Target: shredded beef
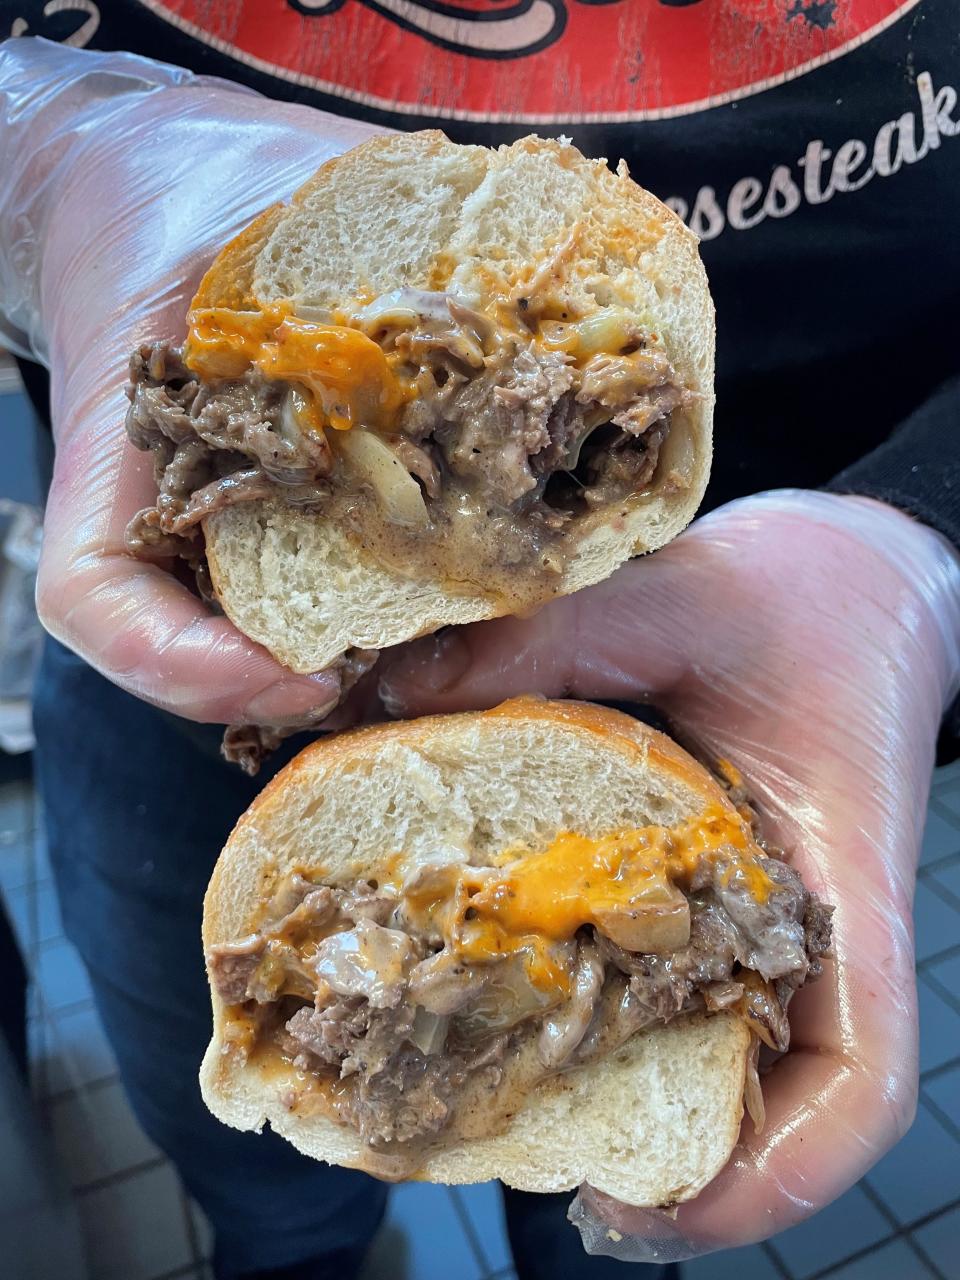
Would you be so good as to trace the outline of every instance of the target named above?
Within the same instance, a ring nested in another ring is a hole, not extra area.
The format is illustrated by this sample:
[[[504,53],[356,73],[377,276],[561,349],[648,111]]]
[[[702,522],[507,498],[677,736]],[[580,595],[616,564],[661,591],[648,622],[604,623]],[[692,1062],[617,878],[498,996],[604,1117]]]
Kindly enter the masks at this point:
[[[832,917],[835,907],[823,904],[815,894],[809,894],[805,906],[803,918],[806,951],[809,958],[809,965],[806,977],[811,978],[819,977],[822,972],[822,957],[829,949],[832,932]]]
[[[259,725],[240,723],[228,726],[225,731],[220,752],[228,762],[236,764],[251,777],[257,774],[263,761],[288,737],[309,729],[320,729],[326,716],[319,720],[309,717],[282,725]],[[343,700],[359,679],[373,668],[379,656],[379,651],[351,649],[325,669],[328,674],[339,673],[339,701]]]
[[[369,1148],[382,1152],[429,1139],[449,1125],[464,1090],[497,1086],[510,1044],[529,1042],[542,1071],[550,1073],[577,1067],[615,1049],[643,1027],[698,1012],[734,1011],[762,1042],[782,1053],[790,1045],[786,1008],[796,988],[819,974],[831,931],[831,910],[805,889],[796,871],[776,857],[755,859],[773,884],[766,896],[749,891],[743,868],[722,858],[703,858],[685,887],[690,923],[688,944],[662,954],[632,952],[615,943],[596,925],[586,926],[551,953],[570,975],[568,995],[538,993],[520,957],[507,954],[482,962],[466,962],[419,913],[418,902],[442,899],[448,871],[440,864],[424,866],[397,891],[361,879],[346,887],[316,886],[295,870],[278,883],[259,929],[245,938],[207,949],[210,979],[224,1001],[254,1009],[276,1044],[303,1071],[343,1083],[328,1096],[335,1115],[355,1128]],[[496,880],[496,869],[474,868],[476,878]]]
[[[223,1001],[229,1004],[238,1004],[246,1001],[249,982],[260,961],[262,952],[259,945],[255,951],[245,950],[237,951],[229,949],[229,944],[221,944],[208,952],[208,968],[210,981]]]
[[[368,334],[403,361],[416,391],[386,439],[408,471],[419,479],[429,500],[437,501],[446,485],[458,485],[491,508],[508,511],[520,521],[541,503],[550,476],[575,467],[582,441],[606,421],[620,430],[615,457],[594,444],[589,451],[590,482],[571,489],[566,501],[582,509],[629,496],[650,482],[672,411],[690,400],[663,351],[633,348],[620,355],[594,355],[579,369],[567,354],[497,330],[491,320],[450,295],[403,290],[391,304],[385,299],[364,309]],[[159,491],[156,507],[138,513],[127,532],[127,549],[136,555],[171,556],[197,540],[200,520],[228,506],[273,496],[295,505],[322,508],[330,496],[336,458],[324,432],[303,425],[303,394],[290,384],[269,380],[253,367],[240,377],[203,381],[185,365],[181,350],[168,343],[141,346],[131,359],[126,430],[135,447],[152,452]]]
[[[444,1127],[451,1115],[454,1093],[464,1083],[467,1073],[462,1062],[457,1059],[435,1055],[425,1056],[414,1048],[403,1048],[392,1056],[383,1069],[375,1073],[360,1075],[358,1089],[339,1106],[341,1114],[359,1130],[362,1140],[375,1147],[407,1142],[435,1133]]]
[[[661,447],[666,435],[666,426],[661,423],[648,430],[639,444],[632,447],[595,448],[585,451],[584,460],[587,482],[582,498],[591,508],[618,501],[626,494],[642,491],[651,481],[656,470]]]
[[[323,1065],[335,1067],[341,1079],[360,1072],[372,1076],[383,1070],[395,1052],[398,1044],[403,1044],[412,1029],[414,1017],[412,1006],[407,1005],[391,1009],[375,1009],[360,997],[338,1001],[321,1008],[301,1008],[285,1025],[285,1047],[306,1069],[311,1066],[310,1055]]]
[[[689,945],[666,955],[645,955],[626,951],[601,934],[597,939],[602,956],[630,977],[630,988],[640,1003],[656,1020],[667,1021],[689,1008],[697,996],[716,1005],[719,991],[729,992],[728,984],[745,968],[784,985],[774,989],[782,1005],[787,992],[820,973],[820,956],[829,944],[831,911],[805,890],[798,874],[785,863],[773,858],[763,858],[762,866],[776,886],[765,902],[759,902],[736,876],[728,876],[723,863],[703,863],[693,880],[690,898],[691,928]],[[782,1038],[785,1025],[777,1021],[777,1037]]]

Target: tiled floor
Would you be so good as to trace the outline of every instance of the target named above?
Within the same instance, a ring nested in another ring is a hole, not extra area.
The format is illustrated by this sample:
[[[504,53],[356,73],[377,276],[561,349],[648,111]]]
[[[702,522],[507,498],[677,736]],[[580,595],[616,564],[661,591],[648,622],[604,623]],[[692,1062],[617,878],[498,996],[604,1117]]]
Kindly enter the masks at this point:
[[[209,1280],[210,1232],[197,1208],[189,1204],[172,1169],[140,1131],[124,1099],[112,1055],[98,1022],[83,966],[60,933],[59,917],[29,783],[0,784],[0,885],[34,979],[30,1036],[33,1088],[79,1212],[91,1280]],[[814,1219],[758,1247],[708,1257],[683,1266],[686,1280],[960,1280],[960,764],[935,775],[923,852],[916,912],[921,1019],[921,1098],[916,1123],[903,1142],[856,1187]],[[513,1275],[498,1194],[492,1185],[452,1190],[413,1184],[394,1189],[386,1221],[370,1255],[365,1280],[504,1280]],[[0,1240],[9,1229],[0,1203]]]

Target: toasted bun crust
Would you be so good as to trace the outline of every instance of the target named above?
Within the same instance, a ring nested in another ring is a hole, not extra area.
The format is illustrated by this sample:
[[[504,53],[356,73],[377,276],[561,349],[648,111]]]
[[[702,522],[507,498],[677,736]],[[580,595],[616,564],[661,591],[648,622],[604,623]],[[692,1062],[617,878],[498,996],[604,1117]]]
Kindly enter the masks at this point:
[[[596,835],[649,822],[672,824],[728,801],[713,779],[669,739],[619,713],[579,704],[522,698],[490,711],[373,727],[313,743],[273,780],[239,821],[215,868],[204,903],[204,947],[242,935],[265,884],[294,867],[317,868],[333,884],[376,874],[384,860],[401,849],[410,868],[442,849],[492,851],[520,842],[542,848],[562,829]],[[502,1133],[483,1125],[483,1096],[464,1096],[463,1106],[479,1135],[437,1146],[417,1175],[431,1182],[461,1183],[498,1178],[517,1188],[544,1192],[570,1189],[585,1181],[629,1204],[652,1206],[692,1198],[728,1160],[739,1130],[749,1037],[744,1023],[730,1014],[690,1018],[639,1034],[610,1056],[541,1083],[527,1094]],[[224,1037],[225,1007],[213,993],[213,1036],[199,1074],[204,1100],[218,1119],[237,1128],[260,1130],[266,1122],[305,1154],[337,1164],[366,1168],[365,1152],[353,1131],[320,1115],[292,1115],[279,1100],[296,1073],[275,1063],[266,1073],[244,1062]]]
[[[700,397],[686,409],[675,411],[652,493],[616,507],[585,534],[550,596],[566,594],[607,577],[624,559],[662,546],[690,523],[708,481],[712,446],[714,312],[695,237],[664,204],[603,161],[586,160],[571,144],[529,137],[496,151],[452,144],[437,130],[374,139],[325,164],[285,205],[272,206],[222,251],[202,282],[193,305],[238,307],[288,298],[307,305],[328,306],[406,286],[429,289],[455,287],[486,298],[528,276],[580,226],[564,280],[584,314],[613,303],[632,311],[661,337],[680,379]],[[237,626],[297,673],[320,670],[350,647],[381,648],[451,625],[497,616],[510,607],[488,596],[455,591],[422,566],[411,565],[407,575],[361,555],[336,524],[272,501],[238,504],[204,520],[211,576],[225,611]]]

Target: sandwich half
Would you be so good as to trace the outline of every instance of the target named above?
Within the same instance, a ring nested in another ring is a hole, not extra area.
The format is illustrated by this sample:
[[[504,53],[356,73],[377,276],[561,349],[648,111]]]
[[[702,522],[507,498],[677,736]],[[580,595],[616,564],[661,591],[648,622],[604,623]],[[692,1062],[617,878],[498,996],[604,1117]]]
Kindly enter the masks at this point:
[[[213,1035],[199,1075],[205,1104],[227,1125],[257,1131],[266,1123],[309,1156],[388,1178],[460,1183],[498,1178],[520,1189],[550,1193],[588,1183],[633,1206],[670,1205],[696,1195],[724,1166],[736,1142],[746,1096],[756,1119],[762,1111],[755,1061],[760,1040],[783,1052],[790,1041],[785,1008],[793,990],[820,972],[831,916],[784,860],[758,843],[749,813],[714,777],[669,739],[624,715],[587,705],[522,698],[490,711],[378,726],[315,742],[280,773],[239,821],[214,870],[204,905],[203,938],[213,1001]]]
[[[695,238],[667,207],[603,161],[585,159],[570,143],[529,137],[498,150],[453,144],[439,131],[377,138],[326,164],[287,203],[270,207],[220,252],[192,301],[185,344],[144,345],[132,357],[127,434],[155,456],[159,501],[134,519],[126,538],[130,551],[151,556],[183,555],[198,569],[201,588],[239,627],[297,673],[322,670],[350,652],[376,650],[437,629],[529,608],[607,577],[625,558],[666,544],[693,518],[707,482],[711,455],[714,311]]]

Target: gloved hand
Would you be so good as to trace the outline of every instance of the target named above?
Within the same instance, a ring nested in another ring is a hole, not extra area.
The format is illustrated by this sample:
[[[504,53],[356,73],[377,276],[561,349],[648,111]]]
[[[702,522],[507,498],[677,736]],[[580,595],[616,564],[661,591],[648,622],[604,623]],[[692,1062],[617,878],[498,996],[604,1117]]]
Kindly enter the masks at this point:
[[[956,688],[960,645],[960,558],[940,536],[894,509],[867,499],[788,491],[738,501],[703,518],[663,551],[624,566],[607,582],[550,605],[530,619],[500,619],[418,642],[393,658],[380,677],[381,697],[396,715],[484,707],[521,692],[619,700],[651,700],[712,757],[725,757],[741,771],[771,840],[788,850],[807,885],[835,906],[833,955],[820,981],[802,990],[791,1004],[792,1048],[765,1079],[766,1125],[758,1134],[747,1120],[730,1165],[696,1200],[681,1206],[676,1217],[628,1208],[583,1187],[570,1212],[589,1250],[635,1261],[676,1260],[769,1237],[829,1203],[864,1173],[907,1129],[914,1113],[917,1084],[917,1024],[911,920],[914,880],[937,730],[945,702]]]
[[[325,160],[357,144],[378,130],[310,109],[272,102],[244,89],[130,55],[85,52],[22,37],[0,47],[0,342],[45,361],[51,369],[53,421],[57,447],[38,582],[38,608],[45,627],[112,680],[150,702],[195,720],[281,723],[311,715],[318,718],[339,700],[340,674],[294,676],[222,618],[215,617],[164,568],[132,559],[123,552],[123,532],[132,514],[155,500],[151,458],[127,445],[123,431],[128,357],[140,342],[183,335],[188,302],[216,250],[265,206],[288,195]]]

